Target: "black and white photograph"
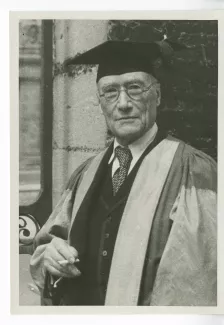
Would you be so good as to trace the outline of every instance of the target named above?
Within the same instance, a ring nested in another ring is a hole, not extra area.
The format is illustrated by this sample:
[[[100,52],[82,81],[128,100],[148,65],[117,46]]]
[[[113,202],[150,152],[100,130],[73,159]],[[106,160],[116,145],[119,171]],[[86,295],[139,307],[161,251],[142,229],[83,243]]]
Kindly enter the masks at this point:
[[[51,308],[56,305],[59,313],[63,306],[119,306],[128,307],[145,306],[150,314],[151,307],[218,307],[217,208],[218,119],[218,87],[219,62],[218,57],[219,19],[202,19],[198,13],[198,19],[193,18],[159,19],[136,19],[92,19],[88,18],[60,19],[18,19],[18,61],[19,159],[19,215],[14,222],[17,228],[19,259],[18,272],[14,271],[19,281],[18,306]]]

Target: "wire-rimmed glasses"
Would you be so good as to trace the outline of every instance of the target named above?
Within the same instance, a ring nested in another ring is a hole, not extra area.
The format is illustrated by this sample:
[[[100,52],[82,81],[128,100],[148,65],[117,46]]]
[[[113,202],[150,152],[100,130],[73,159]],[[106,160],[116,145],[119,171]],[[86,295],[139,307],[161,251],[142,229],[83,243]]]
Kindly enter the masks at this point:
[[[142,97],[143,93],[151,89],[151,88],[156,82],[152,83],[147,87],[144,87],[143,85],[136,83],[126,85],[128,86],[121,87],[117,85],[113,85],[109,86],[104,89],[102,94],[99,94],[99,96],[104,98],[107,102],[112,103],[118,100],[121,91],[124,90],[129,97],[130,98],[134,100],[140,100]]]

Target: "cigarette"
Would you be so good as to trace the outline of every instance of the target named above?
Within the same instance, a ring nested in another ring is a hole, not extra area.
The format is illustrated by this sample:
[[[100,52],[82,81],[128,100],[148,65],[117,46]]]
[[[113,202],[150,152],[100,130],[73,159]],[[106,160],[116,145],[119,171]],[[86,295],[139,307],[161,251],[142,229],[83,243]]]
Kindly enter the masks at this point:
[[[67,260],[61,260],[57,262],[62,266],[69,264],[71,263]],[[74,263],[76,263],[80,261],[78,258],[76,258]]]
[[[67,260],[61,260],[57,262],[61,265],[61,266],[66,265],[71,263]],[[62,277],[61,277],[55,281],[53,285],[54,288],[56,288],[58,283],[64,278]],[[75,258],[75,262],[73,263],[76,263],[80,261],[79,258]]]
[[[58,262],[61,266],[69,264],[69,261],[67,260],[60,260],[62,261],[58,261]]]

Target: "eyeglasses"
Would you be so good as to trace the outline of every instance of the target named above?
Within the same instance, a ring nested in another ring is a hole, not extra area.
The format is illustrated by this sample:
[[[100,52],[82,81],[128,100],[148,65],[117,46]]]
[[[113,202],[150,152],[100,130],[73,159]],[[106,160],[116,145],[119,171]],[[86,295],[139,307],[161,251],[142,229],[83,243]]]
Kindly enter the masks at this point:
[[[106,88],[104,90],[102,94],[99,94],[100,97],[104,97],[104,99],[108,102],[112,103],[118,100],[121,90],[124,90],[129,97],[134,100],[139,100],[142,98],[142,94],[147,91],[150,90],[153,85],[157,83],[155,82],[146,87],[144,87],[141,85],[136,83],[130,84],[125,87],[120,87],[115,85],[109,86]]]

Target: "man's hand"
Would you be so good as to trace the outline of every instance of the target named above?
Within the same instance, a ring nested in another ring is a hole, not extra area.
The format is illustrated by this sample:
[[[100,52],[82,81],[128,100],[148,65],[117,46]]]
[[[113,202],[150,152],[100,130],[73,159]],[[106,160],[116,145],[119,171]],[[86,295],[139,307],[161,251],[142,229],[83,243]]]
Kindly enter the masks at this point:
[[[60,238],[56,238],[58,237],[52,239],[52,240],[48,245],[45,251],[44,256],[44,266],[49,273],[54,276],[61,277],[65,277],[70,278],[75,277],[81,275],[81,273],[74,264],[75,260],[78,256],[78,253],[74,247],[68,245],[68,243]],[[63,260],[67,260],[68,264],[61,265],[59,262]]]

